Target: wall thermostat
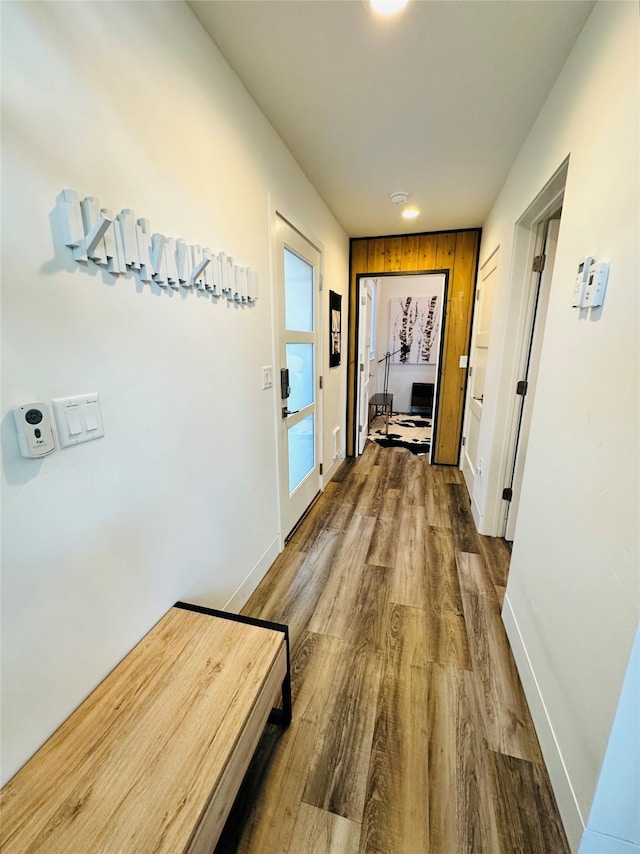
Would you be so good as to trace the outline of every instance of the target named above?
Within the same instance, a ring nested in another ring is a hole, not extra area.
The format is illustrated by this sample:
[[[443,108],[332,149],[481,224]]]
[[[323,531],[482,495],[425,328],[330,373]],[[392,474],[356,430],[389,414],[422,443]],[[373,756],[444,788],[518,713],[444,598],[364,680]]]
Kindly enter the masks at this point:
[[[55,450],[55,442],[52,430],[50,416],[46,405],[42,402],[31,402],[13,408],[14,417],[16,424],[18,440],[21,455],[26,458],[36,458],[44,456]]]
[[[579,262],[574,285],[572,307],[582,307],[583,303],[584,295],[589,276],[589,271],[595,259],[591,256],[587,256]]]
[[[584,292],[582,303],[583,307],[598,307],[603,304],[609,272],[609,263],[605,262],[595,262],[594,260],[589,269],[589,273]]]

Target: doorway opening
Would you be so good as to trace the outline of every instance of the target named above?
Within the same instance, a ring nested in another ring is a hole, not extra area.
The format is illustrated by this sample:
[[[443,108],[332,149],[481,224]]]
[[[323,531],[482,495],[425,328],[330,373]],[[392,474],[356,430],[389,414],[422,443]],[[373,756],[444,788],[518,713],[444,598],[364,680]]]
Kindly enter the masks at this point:
[[[504,363],[500,385],[505,407],[500,418],[500,427],[491,440],[500,461],[492,499],[486,503],[487,517],[485,527],[486,533],[514,541],[520,493],[524,477],[529,430],[534,407],[539,362],[543,351],[544,327],[550,294],[555,248],[569,166],[568,157],[545,185],[516,223],[511,266],[506,326],[512,358]],[[473,490],[482,488],[475,478]],[[485,443],[485,452],[491,454],[491,447]]]
[[[517,384],[516,418],[513,426],[508,477],[504,488],[505,514],[503,526],[503,537],[511,543],[514,537],[533,409],[538,371],[552,279],[561,214],[561,208],[538,223],[527,320],[521,357],[521,378]]]
[[[357,429],[356,455],[362,454],[367,438],[384,447],[403,447],[415,454],[425,456],[431,461],[437,428],[436,416],[443,361],[442,357],[447,299],[448,271],[439,270],[411,273],[392,273],[373,276],[362,274],[357,276],[358,306]]]

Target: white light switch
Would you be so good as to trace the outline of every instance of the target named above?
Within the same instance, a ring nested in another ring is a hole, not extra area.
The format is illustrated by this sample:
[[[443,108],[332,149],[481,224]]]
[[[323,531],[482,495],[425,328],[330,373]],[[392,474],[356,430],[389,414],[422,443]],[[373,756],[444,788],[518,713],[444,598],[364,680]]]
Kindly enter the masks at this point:
[[[54,410],[60,447],[65,447],[78,444],[102,437],[104,433],[100,403],[98,393],[76,396],[52,400]]]
[[[92,432],[99,429],[99,422],[97,414],[97,407],[95,403],[88,403],[84,408],[84,413],[85,425],[87,432]]]
[[[71,436],[75,436],[81,433],[83,429],[80,414],[79,407],[73,406],[66,407],[65,413],[68,433]]]

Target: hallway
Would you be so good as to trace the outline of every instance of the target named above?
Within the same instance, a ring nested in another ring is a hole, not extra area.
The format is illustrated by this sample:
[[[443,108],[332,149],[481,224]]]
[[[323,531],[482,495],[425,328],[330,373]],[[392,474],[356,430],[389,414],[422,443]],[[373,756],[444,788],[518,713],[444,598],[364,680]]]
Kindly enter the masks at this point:
[[[469,511],[467,491],[458,468],[433,466],[403,449],[385,449],[368,442],[363,457],[345,463],[245,606],[244,613],[290,625],[294,720],[286,734],[269,724],[215,854],[351,854],[357,852],[393,854],[568,854],[568,847],[500,616],[509,558],[505,542],[476,535]]]

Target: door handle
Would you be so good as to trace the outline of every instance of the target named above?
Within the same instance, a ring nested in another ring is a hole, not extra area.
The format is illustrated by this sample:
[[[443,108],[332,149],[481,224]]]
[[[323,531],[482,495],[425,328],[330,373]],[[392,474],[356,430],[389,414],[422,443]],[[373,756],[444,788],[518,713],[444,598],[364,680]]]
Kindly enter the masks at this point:
[[[479,397],[473,396],[473,399],[481,403],[483,403],[483,394]]]
[[[290,415],[296,414],[301,410],[296,410],[292,411],[288,410],[287,406],[283,406],[282,409],[282,418],[285,419]]]

